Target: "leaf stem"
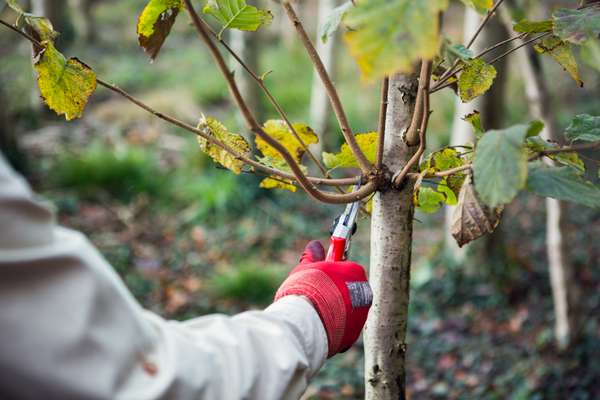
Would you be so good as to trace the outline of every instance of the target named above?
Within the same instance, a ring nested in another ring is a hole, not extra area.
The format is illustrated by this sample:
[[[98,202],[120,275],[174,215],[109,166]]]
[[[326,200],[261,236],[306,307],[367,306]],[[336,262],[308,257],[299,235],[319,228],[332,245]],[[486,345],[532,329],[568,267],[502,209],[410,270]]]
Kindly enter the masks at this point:
[[[364,154],[358,145],[348,121],[343,107],[336,89],[318,53],[304,28],[302,23],[288,0],[284,0],[282,3],[283,8],[294,27],[310,58],[323,84],[347,144],[356,158],[362,172],[365,176],[369,174],[373,167]]]

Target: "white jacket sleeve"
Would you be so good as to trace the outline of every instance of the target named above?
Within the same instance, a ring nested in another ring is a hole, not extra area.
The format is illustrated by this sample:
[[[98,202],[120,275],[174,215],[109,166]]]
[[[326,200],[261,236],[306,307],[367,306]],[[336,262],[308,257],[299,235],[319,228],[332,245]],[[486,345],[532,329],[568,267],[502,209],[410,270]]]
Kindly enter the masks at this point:
[[[11,171],[0,154],[0,372],[0,398],[39,399],[212,399],[297,399],[304,392],[308,381],[323,364],[327,353],[327,338],[319,317],[307,300],[293,296],[286,297],[262,311],[246,312],[233,317],[213,315],[182,322],[168,321],[141,308],[114,271],[91,244],[79,233],[56,226],[52,214],[46,206],[34,197],[26,183]]]

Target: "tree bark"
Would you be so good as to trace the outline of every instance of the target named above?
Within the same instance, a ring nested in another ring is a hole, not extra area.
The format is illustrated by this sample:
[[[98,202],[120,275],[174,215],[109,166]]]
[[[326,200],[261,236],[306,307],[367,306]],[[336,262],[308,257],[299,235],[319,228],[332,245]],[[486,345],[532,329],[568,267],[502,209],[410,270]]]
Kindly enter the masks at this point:
[[[316,154],[320,154],[323,149],[324,144],[324,138],[331,136],[327,134],[329,117],[331,113],[331,109],[326,91],[317,73],[314,72],[311,93],[310,116],[311,126],[319,136],[320,140],[318,144],[312,146]],[[327,18],[336,5],[336,0],[319,0],[317,29],[316,48],[321,58],[326,69],[329,73],[331,77],[335,80],[334,71],[334,63],[335,59],[334,54],[336,39],[335,35],[325,43],[321,40],[319,33],[319,29],[324,25]]]
[[[409,291],[414,205],[412,200],[413,192],[413,183],[409,180],[401,190],[391,188],[375,194],[371,222],[371,243],[370,280],[374,295],[374,302],[367,321],[364,338],[365,346],[365,383],[367,400],[398,399],[405,399],[405,358],[407,346],[405,342],[408,317]],[[414,107],[417,84],[416,76],[397,74],[390,79],[383,163],[393,171],[400,169],[415,152],[416,147],[409,147],[402,138],[410,123]]]

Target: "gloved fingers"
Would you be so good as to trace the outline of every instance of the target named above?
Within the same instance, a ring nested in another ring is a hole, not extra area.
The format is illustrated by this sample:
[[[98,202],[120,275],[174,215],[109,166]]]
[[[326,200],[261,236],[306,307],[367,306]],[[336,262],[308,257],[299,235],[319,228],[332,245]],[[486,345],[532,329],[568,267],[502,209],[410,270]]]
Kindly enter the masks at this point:
[[[317,262],[321,261],[325,259],[325,251],[321,243],[317,239],[309,242],[306,246],[302,256],[300,260],[300,264],[305,264]]]

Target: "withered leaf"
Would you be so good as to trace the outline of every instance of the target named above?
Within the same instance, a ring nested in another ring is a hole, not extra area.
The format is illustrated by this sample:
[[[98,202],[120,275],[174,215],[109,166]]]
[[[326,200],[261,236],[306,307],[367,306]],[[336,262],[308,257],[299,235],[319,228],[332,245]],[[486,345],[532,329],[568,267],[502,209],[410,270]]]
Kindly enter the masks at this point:
[[[503,205],[492,209],[483,203],[478,197],[474,189],[472,178],[468,177],[465,181],[460,191],[458,204],[453,214],[452,219],[451,232],[460,247],[485,235],[494,231],[499,224],[503,209]]]

